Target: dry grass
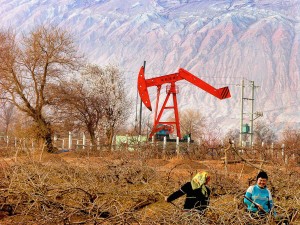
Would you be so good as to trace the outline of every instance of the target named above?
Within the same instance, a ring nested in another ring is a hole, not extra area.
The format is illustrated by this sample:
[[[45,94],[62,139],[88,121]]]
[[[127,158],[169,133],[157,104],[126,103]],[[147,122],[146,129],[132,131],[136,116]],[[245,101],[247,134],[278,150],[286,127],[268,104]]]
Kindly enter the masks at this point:
[[[86,153],[82,151],[57,154],[24,151],[11,152],[0,159],[1,172],[0,191],[0,224],[114,224],[245,224],[251,220],[245,210],[242,200],[243,194],[257,173],[257,169],[244,163],[229,164],[225,173],[223,161],[217,159],[213,160],[209,157],[202,157],[198,154],[185,154],[178,157],[171,153],[162,154],[156,149],[147,147],[134,152],[123,151]],[[285,165],[278,160],[271,161],[263,165],[259,165],[269,173],[270,179],[269,187],[274,195],[274,199],[278,213],[291,216],[293,220],[292,224],[300,224],[300,218],[295,216],[295,212],[300,212],[300,171],[296,164]],[[180,185],[190,180],[193,174],[200,170],[208,170],[212,176],[210,186],[212,190],[211,203],[205,216],[182,212],[181,208],[184,198],[174,201],[174,205],[164,201],[164,197],[178,189]],[[273,224],[272,218],[268,218],[267,224]],[[262,224],[258,220],[251,223]]]

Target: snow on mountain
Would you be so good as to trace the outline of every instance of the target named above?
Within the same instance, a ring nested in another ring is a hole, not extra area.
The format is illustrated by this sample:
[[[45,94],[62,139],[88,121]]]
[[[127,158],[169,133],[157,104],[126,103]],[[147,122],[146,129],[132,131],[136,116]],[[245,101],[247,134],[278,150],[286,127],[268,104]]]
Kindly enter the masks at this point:
[[[51,23],[67,29],[74,34],[81,51],[85,53],[90,61],[102,65],[109,63],[117,63],[123,69],[126,76],[129,96],[135,99],[136,93],[136,80],[139,69],[146,59],[146,78],[178,72],[179,67],[184,68],[213,86],[219,88],[228,85],[231,91],[232,98],[221,101],[187,82],[179,82],[180,93],[179,98],[179,109],[193,108],[198,110],[217,126],[226,132],[230,128],[239,129],[240,107],[240,81],[244,77],[246,86],[245,95],[250,96],[251,92],[248,81],[254,81],[256,86],[255,93],[255,111],[264,111],[264,118],[259,118],[271,124],[276,129],[282,129],[289,125],[300,129],[300,19],[300,0],[198,0],[60,0],[0,0],[1,23],[3,27],[12,27],[18,32],[26,33],[38,25]],[[154,102],[155,87],[151,89],[151,95]]]

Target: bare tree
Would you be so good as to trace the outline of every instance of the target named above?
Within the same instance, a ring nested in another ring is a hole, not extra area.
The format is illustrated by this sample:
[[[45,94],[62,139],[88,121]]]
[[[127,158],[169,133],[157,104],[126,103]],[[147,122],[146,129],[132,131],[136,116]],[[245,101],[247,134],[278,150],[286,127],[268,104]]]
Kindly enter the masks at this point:
[[[288,146],[300,146],[300,129],[296,130],[298,129],[288,127],[283,131],[282,136],[281,138],[283,143],[284,143]]]
[[[204,145],[211,148],[212,146],[212,148],[216,147],[220,145],[222,141],[222,137],[223,135],[220,127],[215,125],[212,121],[211,123],[204,127],[203,130],[201,140],[203,145]]]
[[[4,132],[6,136],[8,135],[9,127],[13,120],[14,112],[14,107],[15,107],[12,103],[3,101],[5,102],[1,102],[1,110],[0,117],[2,120],[4,127]]]
[[[223,143],[226,143],[227,145],[228,141],[229,140],[230,140],[234,142],[234,143],[238,143],[239,142],[240,130],[238,129],[233,129],[235,128],[231,129],[226,133],[224,138]]]
[[[290,154],[294,154],[299,165],[300,161],[300,153],[299,149],[300,143],[300,129],[290,128],[292,127],[287,127],[283,132],[281,138],[282,143],[285,144],[287,153]]]
[[[104,116],[101,121],[101,127],[103,128],[107,138],[107,144],[111,145],[116,131],[123,125],[126,124],[126,120],[129,116],[130,105],[130,101],[126,97],[125,82],[123,78],[122,74],[120,70],[117,66],[113,65],[109,65],[103,68],[98,68],[98,82],[96,82],[100,84],[100,87],[94,87],[97,88],[101,88],[105,92],[104,104],[102,105],[104,114]]]
[[[53,104],[59,107],[59,117],[66,121],[72,121],[74,127],[81,129],[87,130],[88,133],[91,139],[91,142],[94,148],[96,147],[96,132],[99,125],[99,121],[103,116],[103,110],[104,98],[103,100],[105,94],[101,88],[98,89],[90,87],[96,85],[97,73],[97,66],[88,66],[83,69],[80,77],[74,78],[73,80],[63,81],[58,86],[53,86],[53,90],[57,90],[55,92],[56,97],[53,98]],[[90,88],[94,89],[91,92]]]
[[[270,126],[269,126],[263,121],[258,121],[255,125],[254,133],[256,140],[256,142],[260,144],[261,143],[263,142],[267,144],[270,144],[276,140],[277,138],[274,131],[272,130]]]
[[[181,130],[183,134],[189,134],[198,139],[201,137],[204,132],[205,124],[205,118],[202,116],[200,112],[193,109],[188,109],[185,111],[180,112],[180,124]]]
[[[52,133],[51,124],[47,117],[47,113],[49,102],[50,84],[56,82],[64,75],[77,68],[79,60],[75,46],[70,35],[65,31],[55,27],[49,27],[41,26],[31,32],[26,36],[21,37],[20,40],[16,40],[16,35],[9,31],[0,32],[0,85],[5,94],[6,99],[16,106],[19,110],[25,113],[32,119],[36,126],[37,136],[45,141],[48,153],[54,151],[51,135]]]
[[[71,118],[74,122],[78,121],[82,124],[84,124],[84,129],[86,129],[90,136],[92,145],[96,147],[96,135],[97,131],[104,133],[107,138],[107,142],[110,146],[116,128],[119,124],[124,123],[127,113],[128,102],[125,98],[124,87],[124,83],[119,70],[116,66],[110,65],[102,68],[96,65],[88,65],[82,69],[80,76],[70,81],[67,81],[56,87],[58,88],[56,92],[58,97],[56,103],[60,106],[62,114],[66,117]]]

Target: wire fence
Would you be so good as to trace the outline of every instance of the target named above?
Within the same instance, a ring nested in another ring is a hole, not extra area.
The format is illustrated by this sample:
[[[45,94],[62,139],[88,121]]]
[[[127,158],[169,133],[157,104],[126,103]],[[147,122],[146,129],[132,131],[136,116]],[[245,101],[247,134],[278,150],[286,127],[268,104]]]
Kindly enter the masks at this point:
[[[209,159],[222,160],[228,164],[237,163],[245,161],[254,162],[267,163],[274,160],[286,165],[300,163],[300,146],[288,145],[283,144],[279,145],[272,144],[268,145],[265,144],[259,145],[239,147],[235,147],[234,144],[215,145],[215,146],[204,143],[200,143],[194,142],[188,139],[182,143],[179,139],[168,142],[165,138],[162,142],[154,139],[149,140],[146,136],[134,136],[126,135],[122,136],[116,135],[113,139],[112,145],[109,145],[97,138],[96,141],[96,145],[93,145],[90,139],[83,134],[81,137],[76,136],[69,132],[68,136],[62,137],[53,136],[53,143],[59,153],[70,151],[80,151],[84,154],[97,154],[106,151],[135,151],[146,152],[153,156],[162,158],[162,157],[185,156],[195,159]],[[35,151],[43,148],[43,143],[33,138],[20,138],[16,137],[0,136],[0,145],[2,150],[2,154],[6,152],[8,154],[12,151]],[[232,147],[228,150],[226,150],[228,145]]]

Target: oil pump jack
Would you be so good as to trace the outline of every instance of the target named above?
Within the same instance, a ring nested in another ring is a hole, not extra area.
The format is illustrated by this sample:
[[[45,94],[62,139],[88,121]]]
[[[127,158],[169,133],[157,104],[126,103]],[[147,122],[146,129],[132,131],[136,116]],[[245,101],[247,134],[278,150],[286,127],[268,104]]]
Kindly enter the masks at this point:
[[[177,73],[175,73],[161,76],[148,79],[145,78],[145,70],[143,65],[139,72],[137,85],[139,94],[144,105],[151,111],[152,111],[148,88],[156,85],[157,89],[156,106],[155,110],[153,127],[149,136],[150,139],[154,134],[162,129],[166,129],[167,132],[172,132],[174,129],[173,124],[176,127],[177,137],[181,138],[180,124],[179,117],[177,101],[177,97],[176,96],[179,92],[179,88],[175,85],[176,81],[185,80],[191,83],[207,92],[216,97],[220,99],[225,99],[231,97],[230,92],[228,87],[224,87],[217,89],[205,82],[181,67]],[[162,115],[165,109],[174,109],[175,121],[161,121]],[[160,110],[158,111],[159,102],[161,87],[164,84],[168,84],[166,87],[166,97],[162,105]],[[173,106],[167,106],[167,103],[171,94],[173,98]]]

